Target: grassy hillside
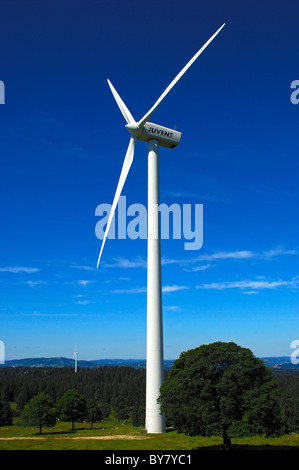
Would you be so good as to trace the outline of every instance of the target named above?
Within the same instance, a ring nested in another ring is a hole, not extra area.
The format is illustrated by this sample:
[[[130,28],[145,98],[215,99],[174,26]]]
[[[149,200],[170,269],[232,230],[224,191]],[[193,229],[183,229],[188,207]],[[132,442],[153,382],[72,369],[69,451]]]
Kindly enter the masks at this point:
[[[95,424],[93,430],[86,423],[76,423],[74,432],[71,428],[71,423],[63,422],[58,422],[55,427],[43,430],[42,435],[38,434],[37,428],[22,426],[17,418],[13,426],[0,427],[0,450],[129,450],[168,450],[177,451],[197,449],[202,450],[221,450],[222,438],[218,436],[210,437],[191,437],[179,433],[169,428],[165,434],[149,434],[142,432],[142,428],[133,427],[130,422],[123,424],[113,420],[108,420]],[[299,434],[293,434],[275,438],[268,438],[260,436],[232,440],[233,449],[244,450],[299,450]]]

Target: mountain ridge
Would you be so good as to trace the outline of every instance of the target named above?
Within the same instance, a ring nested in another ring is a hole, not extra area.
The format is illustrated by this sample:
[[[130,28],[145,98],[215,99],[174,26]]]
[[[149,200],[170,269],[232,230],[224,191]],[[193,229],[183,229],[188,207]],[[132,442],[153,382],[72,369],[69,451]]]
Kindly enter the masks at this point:
[[[0,367],[67,367],[74,366],[74,359],[62,357],[40,357],[36,358],[28,358],[7,360],[5,363],[0,365]],[[89,360],[77,360],[77,364],[78,368],[95,368],[105,366],[109,367],[114,366],[121,367],[128,366],[136,368],[146,368],[146,359],[115,359],[103,358],[105,359]],[[275,356],[271,357],[259,357],[265,364],[267,366],[274,369],[295,369],[299,370],[299,364],[293,364],[289,356]],[[164,366],[166,370],[170,370],[175,360],[164,360]]]

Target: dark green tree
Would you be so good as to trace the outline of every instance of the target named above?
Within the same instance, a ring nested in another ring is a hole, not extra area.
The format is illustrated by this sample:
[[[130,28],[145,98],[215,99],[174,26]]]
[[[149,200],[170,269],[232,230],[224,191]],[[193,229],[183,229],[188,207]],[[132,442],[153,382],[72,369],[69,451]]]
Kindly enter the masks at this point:
[[[144,426],[145,422],[145,412],[144,405],[143,407],[140,403],[136,403],[133,407],[131,416],[133,425],[136,426]]]
[[[24,425],[35,426],[39,428],[39,433],[42,433],[42,427],[52,427],[56,425],[56,420],[54,408],[54,403],[52,399],[48,394],[42,392],[37,395],[30,399],[30,400],[25,407],[23,413],[22,411],[21,419]]]
[[[91,428],[93,428],[93,423],[98,422],[102,420],[102,411],[100,405],[97,401],[98,400],[94,399],[91,398],[86,400],[86,413],[85,418],[87,422],[91,424]]]
[[[124,421],[128,420],[129,416],[127,407],[126,400],[124,396],[121,395],[117,397],[116,398],[113,405],[114,412],[114,416],[120,421]]]
[[[261,360],[255,357],[249,349],[243,348],[233,343],[214,342],[182,353],[174,365],[161,389],[160,402],[165,410],[167,419],[181,432],[191,435],[208,435],[219,434],[223,436],[223,446],[227,449],[231,448],[231,437],[252,434],[264,434],[268,435],[281,432],[282,426],[279,409],[276,399],[276,383],[273,378],[271,370],[267,368]]]
[[[86,401],[84,395],[82,395],[75,389],[68,389],[64,394],[57,403],[56,408],[58,414],[62,420],[68,421],[72,421],[72,430],[74,430],[74,425],[75,421],[81,421],[84,419],[86,410]]]
[[[100,404],[100,406],[102,413],[102,419],[107,418],[108,418],[111,412],[111,405],[104,400],[103,395],[99,392],[101,391],[97,390],[94,395],[95,400]]]
[[[9,403],[7,402],[0,402],[0,426],[4,426],[11,425],[13,422],[13,414]]]
[[[22,384],[22,385],[16,397],[17,406],[18,410],[23,410],[25,406],[33,396],[34,396],[39,392],[31,390],[31,384],[26,382],[27,383]]]

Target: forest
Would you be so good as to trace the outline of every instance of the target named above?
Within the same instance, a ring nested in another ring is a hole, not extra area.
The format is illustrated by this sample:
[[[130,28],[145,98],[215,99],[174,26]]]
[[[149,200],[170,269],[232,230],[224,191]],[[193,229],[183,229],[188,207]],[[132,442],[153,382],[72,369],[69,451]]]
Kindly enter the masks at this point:
[[[17,415],[22,411],[29,400],[41,392],[49,394],[56,403],[68,389],[75,389],[87,399],[95,398],[101,406],[103,418],[108,418],[112,412],[114,417],[120,420],[132,419],[134,425],[139,426],[144,424],[145,408],[145,369],[136,369],[132,367],[109,367],[105,366],[94,369],[78,369],[75,374],[73,367],[52,368],[48,367],[42,368],[18,367],[14,368],[10,367],[0,368],[0,402],[13,402],[17,404]]]
[[[112,415],[121,421],[131,419],[134,425],[143,427],[145,415],[145,369],[136,369],[132,367],[110,367],[105,366],[94,369],[78,369],[75,374],[73,367],[52,368],[48,367],[35,368],[25,367],[6,367],[0,368],[0,403],[16,403],[16,414],[20,414],[29,400],[41,392],[49,394],[56,403],[68,389],[75,389],[87,399],[95,398],[101,406],[103,418],[107,418]],[[277,398],[279,406],[283,413],[290,432],[299,432],[299,375],[279,372],[275,372],[274,376],[277,383]]]

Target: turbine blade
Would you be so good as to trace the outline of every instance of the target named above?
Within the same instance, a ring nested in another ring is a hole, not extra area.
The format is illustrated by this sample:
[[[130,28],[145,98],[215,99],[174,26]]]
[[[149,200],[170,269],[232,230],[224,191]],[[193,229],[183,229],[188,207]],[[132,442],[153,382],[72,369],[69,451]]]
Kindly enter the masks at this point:
[[[198,57],[211,42],[217,35],[225,25],[225,22],[211,37],[199,50],[186,65],[181,71],[173,80],[170,84],[162,94],[153,106],[144,116],[137,124],[138,129],[139,128],[144,126],[144,125],[162,101],[174,86],[189,68]]]
[[[119,108],[128,124],[133,123],[135,123],[135,121],[133,117],[123,101],[115,89],[112,84],[108,78],[108,84],[115,99],[119,107]]]
[[[107,225],[103,239],[101,248],[97,264],[97,268],[98,268],[100,260],[104,246],[109,230],[115,211],[120,195],[124,185],[133,160],[136,141],[136,138],[131,137],[124,161],[116,191],[111,209],[108,220]]]

